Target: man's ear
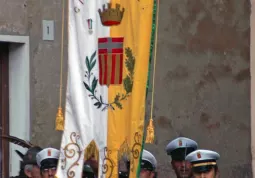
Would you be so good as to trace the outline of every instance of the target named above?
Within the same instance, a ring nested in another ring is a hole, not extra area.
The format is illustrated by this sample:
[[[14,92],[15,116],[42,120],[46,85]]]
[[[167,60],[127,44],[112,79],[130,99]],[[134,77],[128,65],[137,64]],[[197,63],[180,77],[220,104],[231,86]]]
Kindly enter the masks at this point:
[[[149,177],[151,178],[155,178],[155,174],[156,176],[155,172],[151,171],[150,172]]]
[[[26,169],[25,168],[24,172],[28,178],[31,178],[32,176],[31,172]]]
[[[174,161],[172,159],[171,162],[172,168],[174,165]]]
[[[216,172],[215,177],[216,178],[220,178],[220,173],[219,168]]]

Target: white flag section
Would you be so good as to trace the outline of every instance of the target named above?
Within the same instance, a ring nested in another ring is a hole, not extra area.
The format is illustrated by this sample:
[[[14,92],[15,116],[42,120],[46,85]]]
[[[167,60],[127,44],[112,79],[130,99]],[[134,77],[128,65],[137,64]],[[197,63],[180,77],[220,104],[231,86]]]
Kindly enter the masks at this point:
[[[108,0],[69,0],[69,8],[68,37],[69,41],[68,48],[68,78],[66,98],[65,123],[65,128],[63,133],[60,151],[61,153],[56,176],[59,178],[80,178],[82,173],[84,155],[84,151],[91,141],[94,140],[99,148],[99,155],[100,159],[99,164],[99,173],[98,177],[105,177],[102,174],[102,167],[104,156],[104,149],[107,145],[107,112],[98,112],[98,108],[94,106],[94,102],[85,87],[84,82],[91,84],[93,89],[93,81],[94,77],[99,78],[99,67],[94,64],[93,71],[86,71],[89,70],[86,66],[86,56],[88,58],[90,65],[93,65],[93,61],[97,59],[98,38],[110,36],[110,30],[108,27],[102,26],[98,10],[102,8],[103,5],[108,3]],[[108,101],[108,91],[107,86],[102,86],[97,89],[96,93],[104,97],[102,99],[106,104]]]

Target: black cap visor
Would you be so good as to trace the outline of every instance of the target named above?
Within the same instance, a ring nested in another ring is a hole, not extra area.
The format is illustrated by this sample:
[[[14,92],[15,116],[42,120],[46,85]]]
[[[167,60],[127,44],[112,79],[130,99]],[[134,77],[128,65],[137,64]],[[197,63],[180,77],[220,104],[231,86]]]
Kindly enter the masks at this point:
[[[193,167],[192,170],[194,173],[206,173],[210,171],[214,168],[215,168],[215,165],[204,165],[206,166]]]
[[[52,158],[48,158],[50,159],[46,159],[41,162],[41,166],[40,169],[43,169],[41,170],[45,169],[56,168],[58,163],[58,159]]]
[[[188,148],[180,148],[176,149],[169,153],[167,154],[171,155],[172,159],[172,160],[177,161],[184,161],[187,155],[192,152],[196,150],[195,149],[191,147],[186,147]]]
[[[204,161],[194,162],[192,164],[192,169],[194,173],[205,173],[210,171],[217,166],[216,160],[207,160],[205,163]]]
[[[154,167],[150,162],[146,160],[142,160],[141,165],[141,169],[149,170],[150,171],[154,171]]]

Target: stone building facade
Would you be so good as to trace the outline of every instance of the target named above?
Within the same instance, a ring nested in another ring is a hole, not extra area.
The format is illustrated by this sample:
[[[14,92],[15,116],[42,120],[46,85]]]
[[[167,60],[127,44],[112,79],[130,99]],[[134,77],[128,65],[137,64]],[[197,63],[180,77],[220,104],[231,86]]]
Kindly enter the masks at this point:
[[[154,115],[156,130],[156,144],[144,146],[154,153],[159,163],[159,178],[173,176],[170,163],[170,158],[166,158],[165,147],[170,140],[178,136],[185,136],[195,139],[202,148],[218,151],[221,155],[220,166],[222,178],[252,177],[251,170],[250,135],[250,10],[250,2],[246,0],[195,0],[191,1],[185,0],[160,0],[158,51],[156,73]],[[28,53],[22,57],[29,59],[29,77],[23,77],[21,81],[16,79],[15,72],[20,68],[10,63],[9,72],[12,79],[9,83],[9,88],[16,86],[10,93],[19,90],[21,95],[10,97],[9,117],[10,121],[10,133],[30,140],[34,143],[43,146],[59,147],[61,132],[55,131],[55,118],[58,105],[59,89],[61,28],[61,0],[0,0],[0,41],[9,41],[13,45],[21,43],[28,46]],[[46,41],[42,39],[42,20],[54,20],[54,41]],[[17,175],[18,163],[10,163],[10,169],[11,175]],[[20,58],[15,55],[17,51],[15,47],[10,49],[10,58]],[[27,113],[19,116],[18,110],[27,105],[31,107],[25,107]],[[25,91],[20,91],[17,84],[22,85],[23,82],[28,83],[30,87],[20,87]],[[147,105],[148,114],[147,119],[149,118],[150,97],[150,90]],[[26,125],[30,123],[29,128],[19,130],[22,124]],[[10,156],[16,159],[15,154],[10,152]],[[25,98],[22,93],[29,97],[29,101]],[[63,68],[66,71],[66,61]],[[12,150],[17,147],[10,146]],[[67,46],[65,41],[65,50]]]

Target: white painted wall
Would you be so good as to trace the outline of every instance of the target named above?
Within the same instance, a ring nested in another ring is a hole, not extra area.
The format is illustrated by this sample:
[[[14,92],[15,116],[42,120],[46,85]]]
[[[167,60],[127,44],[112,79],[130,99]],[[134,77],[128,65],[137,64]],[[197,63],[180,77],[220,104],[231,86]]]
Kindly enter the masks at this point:
[[[10,97],[9,100],[9,104],[10,112],[9,110],[10,122],[10,135],[16,136],[26,140],[30,140],[30,70],[29,47],[29,37],[19,36],[14,36],[0,35],[0,41],[10,42],[9,53],[9,93]],[[15,144],[10,144],[10,176],[14,176],[18,174],[19,170],[19,162],[20,158],[18,156],[15,152],[15,149],[17,149],[24,153],[27,151],[19,146],[13,145]]]

